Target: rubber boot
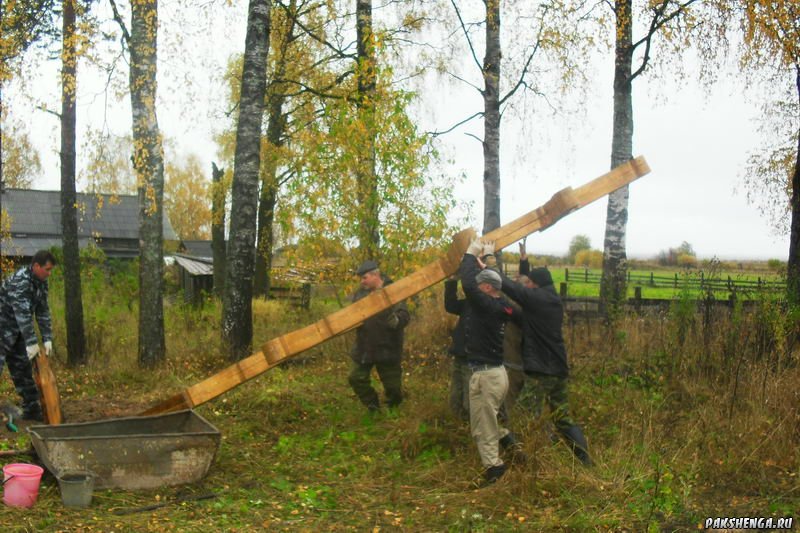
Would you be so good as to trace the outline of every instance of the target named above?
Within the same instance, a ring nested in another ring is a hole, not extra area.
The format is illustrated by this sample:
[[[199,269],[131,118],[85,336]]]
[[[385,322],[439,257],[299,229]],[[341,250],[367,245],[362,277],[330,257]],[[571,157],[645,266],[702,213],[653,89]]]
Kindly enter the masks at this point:
[[[511,431],[499,440],[499,444],[503,450],[509,453],[510,457],[510,462],[514,464],[523,464],[527,462],[527,455],[523,450],[522,444]]]
[[[588,452],[588,445],[584,435],[580,427],[576,425],[573,425],[561,430],[561,433],[568,442],[574,454],[583,465],[588,466],[592,466],[593,462]]]

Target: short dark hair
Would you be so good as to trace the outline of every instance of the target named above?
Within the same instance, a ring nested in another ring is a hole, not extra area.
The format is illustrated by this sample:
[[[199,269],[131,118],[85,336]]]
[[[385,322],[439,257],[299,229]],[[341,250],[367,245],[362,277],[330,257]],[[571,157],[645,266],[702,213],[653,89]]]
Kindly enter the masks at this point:
[[[31,264],[37,264],[41,266],[45,266],[48,262],[55,266],[56,264],[56,260],[54,256],[50,251],[46,250],[39,250],[33,256]]]

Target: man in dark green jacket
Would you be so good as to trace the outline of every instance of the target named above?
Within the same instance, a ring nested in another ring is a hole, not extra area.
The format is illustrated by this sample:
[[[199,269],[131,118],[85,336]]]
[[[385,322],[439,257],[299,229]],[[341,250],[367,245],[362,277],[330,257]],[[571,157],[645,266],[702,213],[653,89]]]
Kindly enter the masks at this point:
[[[397,407],[403,399],[402,388],[402,368],[401,363],[403,350],[404,330],[410,318],[405,302],[400,302],[368,319],[356,330],[356,341],[351,352],[353,364],[349,377],[349,383],[363,404],[372,412],[378,411],[380,404],[378,395],[371,383],[371,371],[374,366],[383,385],[388,407]],[[361,286],[352,298],[353,303],[361,299],[391,283],[390,279],[382,275],[376,262],[372,261],[364,261],[356,272],[361,278]]]
[[[47,356],[52,350],[52,328],[48,300],[48,285],[47,280],[55,264],[55,259],[51,253],[43,250],[34,255],[31,265],[21,268],[5,281],[0,289],[0,372],[6,363],[17,392],[22,397],[23,419],[42,421],[43,415],[39,398],[39,392],[32,374],[32,361],[39,353],[39,344],[33,322],[35,317]]]

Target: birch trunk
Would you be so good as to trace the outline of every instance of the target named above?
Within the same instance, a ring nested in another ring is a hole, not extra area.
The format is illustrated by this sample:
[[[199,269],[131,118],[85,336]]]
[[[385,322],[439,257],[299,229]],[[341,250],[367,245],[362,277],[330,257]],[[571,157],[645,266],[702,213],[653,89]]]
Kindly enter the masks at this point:
[[[139,205],[140,249],[139,280],[139,313],[138,360],[141,367],[152,367],[165,359],[165,347],[163,301],[163,200],[164,176],[162,142],[157,119],[155,106],[157,90],[157,47],[158,13],[157,0],[137,0],[131,4],[132,13],[130,39],[130,84],[133,131],[133,165],[137,177]]]
[[[238,119],[232,190],[232,205],[228,246],[222,325],[223,344],[229,358],[235,361],[249,354],[252,343],[252,302],[255,255],[261,132],[266,88],[266,73],[269,44],[270,20],[270,0],[250,0],[249,5],[243,68],[241,82],[240,113]]]
[[[484,164],[484,174],[483,178],[484,192],[484,211],[483,234],[500,227],[500,121],[499,86],[501,63],[500,24],[500,0],[486,0],[486,42],[483,74],[485,86],[483,93],[484,103],[484,138],[483,142]]]
[[[632,159],[633,119],[632,94],[632,5],[630,0],[618,0],[616,4],[616,32],[612,143],[611,168]],[[626,243],[626,229],[628,214],[629,189],[627,185],[608,195],[608,202],[604,242],[603,273],[601,284],[601,305],[606,312],[612,312],[620,308],[626,296],[626,278],[627,266]]]
[[[791,184],[791,196],[790,205],[791,213],[789,254],[787,268],[787,285],[789,292],[789,301],[800,305],[800,132],[798,132],[798,141],[795,166]],[[798,102],[800,102],[800,65],[795,67],[796,73],[796,85],[798,93]]]

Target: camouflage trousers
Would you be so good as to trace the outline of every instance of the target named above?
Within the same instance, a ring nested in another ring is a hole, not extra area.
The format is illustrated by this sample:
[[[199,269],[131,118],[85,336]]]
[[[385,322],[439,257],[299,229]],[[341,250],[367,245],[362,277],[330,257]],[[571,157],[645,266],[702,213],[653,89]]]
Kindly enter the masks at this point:
[[[381,404],[377,393],[371,384],[371,372],[373,365],[383,385],[387,406],[392,407],[399,405],[402,401],[402,369],[400,360],[395,362],[367,363],[363,364],[354,362],[349,375],[349,383],[361,402],[370,409],[378,408]]]
[[[567,378],[537,373],[527,373],[524,387],[518,399],[518,405],[537,418],[542,415],[544,403],[548,403],[551,419],[559,431],[565,430],[575,424],[570,415],[567,394]]]
[[[451,410],[456,417],[463,421],[469,421],[469,381],[472,375],[472,371],[465,359],[454,357],[452,360],[452,366],[450,388],[449,402]]]
[[[40,409],[39,392],[33,377],[32,362],[28,359],[24,340],[21,335],[17,335],[16,339],[0,338],[0,374],[6,363],[16,391],[22,399],[22,406],[25,411]]]

